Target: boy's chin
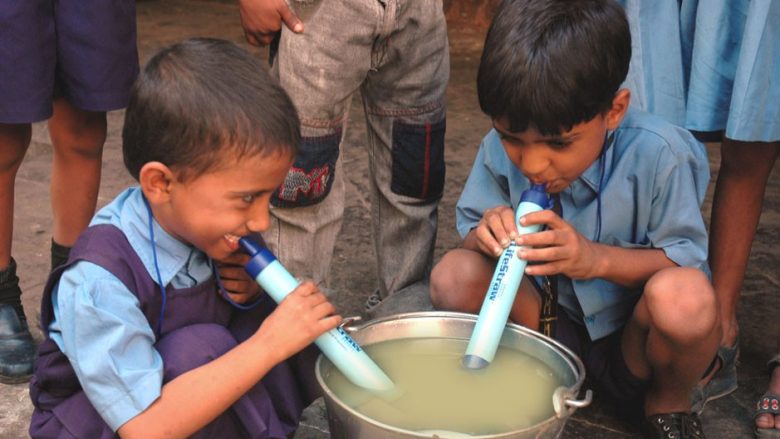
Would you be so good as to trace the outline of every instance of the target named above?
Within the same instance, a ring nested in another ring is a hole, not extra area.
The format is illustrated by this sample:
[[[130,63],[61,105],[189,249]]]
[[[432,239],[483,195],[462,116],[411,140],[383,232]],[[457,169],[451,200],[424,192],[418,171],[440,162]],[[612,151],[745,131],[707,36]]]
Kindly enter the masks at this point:
[[[545,191],[549,194],[558,194],[569,186],[568,184],[562,184],[556,183],[554,184],[550,184],[546,186],[545,187]]]
[[[232,249],[228,246],[223,243],[219,243],[222,245],[217,245],[207,248],[199,248],[211,259],[217,261],[223,261],[227,259],[237,251]]]

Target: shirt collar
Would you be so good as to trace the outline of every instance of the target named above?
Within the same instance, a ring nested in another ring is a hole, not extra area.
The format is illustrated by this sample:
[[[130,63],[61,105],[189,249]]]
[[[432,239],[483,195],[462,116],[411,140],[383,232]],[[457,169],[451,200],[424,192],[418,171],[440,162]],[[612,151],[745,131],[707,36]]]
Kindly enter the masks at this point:
[[[131,245],[143,263],[152,278],[157,282],[157,274],[152,247],[156,243],[157,262],[160,272],[160,276],[164,286],[169,284],[176,274],[183,269],[190,259],[193,252],[199,252],[195,248],[180,241],[166,232],[153,217],[152,224],[154,239],[154,244],[152,242],[149,225],[150,216],[141,191],[139,188],[128,200],[123,209],[131,210],[121,216],[122,228],[125,232]]]
[[[578,179],[580,180],[595,193],[598,194],[601,190],[600,184],[605,184],[605,175],[602,179],[602,173],[606,173],[608,171],[609,159],[612,155],[614,151],[613,145],[614,147],[615,132],[613,131],[606,135],[601,152],[595,161],[582,173]],[[601,162],[606,161],[605,164]]]

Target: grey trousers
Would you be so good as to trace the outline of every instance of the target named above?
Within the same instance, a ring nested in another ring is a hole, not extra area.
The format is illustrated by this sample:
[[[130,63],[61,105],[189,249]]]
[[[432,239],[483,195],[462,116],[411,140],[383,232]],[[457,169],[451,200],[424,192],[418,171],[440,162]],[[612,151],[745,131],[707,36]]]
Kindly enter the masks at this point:
[[[345,204],[344,172],[339,155],[352,95],[360,90],[368,128],[369,185],[361,189],[370,195],[372,226],[380,296],[384,297],[426,278],[430,273],[437,228],[437,206],[443,190],[444,174],[445,91],[449,76],[449,58],[447,34],[441,0],[288,0],[304,21],[306,30],[300,35],[283,29],[272,71],[291,97],[301,117],[303,138],[295,162],[283,185],[272,199],[272,226],[263,236],[281,262],[296,276],[309,278],[326,287],[335,243],[341,227]]]

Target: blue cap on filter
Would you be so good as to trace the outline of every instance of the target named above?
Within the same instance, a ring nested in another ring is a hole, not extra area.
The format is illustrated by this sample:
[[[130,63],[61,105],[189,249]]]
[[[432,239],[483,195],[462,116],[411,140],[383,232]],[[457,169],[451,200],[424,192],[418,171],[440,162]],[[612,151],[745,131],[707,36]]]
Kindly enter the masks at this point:
[[[266,248],[260,245],[260,244],[248,237],[243,237],[238,241],[241,247],[251,258],[244,268],[253,279],[270,264],[276,260],[275,256]]]
[[[545,186],[542,184],[532,184],[530,188],[524,191],[521,196],[520,202],[531,202],[536,204],[540,206],[545,209],[550,209],[553,205],[553,200],[548,195],[545,190]]]

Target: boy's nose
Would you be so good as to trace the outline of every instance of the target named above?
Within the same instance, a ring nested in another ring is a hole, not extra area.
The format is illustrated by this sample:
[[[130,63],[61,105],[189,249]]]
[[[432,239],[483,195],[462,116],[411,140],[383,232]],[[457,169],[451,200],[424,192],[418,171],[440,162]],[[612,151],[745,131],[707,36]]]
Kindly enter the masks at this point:
[[[541,176],[549,165],[549,161],[545,155],[535,151],[527,151],[522,156],[520,168],[523,174],[530,178]]]
[[[250,232],[265,232],[270,226],[270,217],[268,203],[261,203],[263,204],[251,210],[250,216],[246,224],[247,228]]]

